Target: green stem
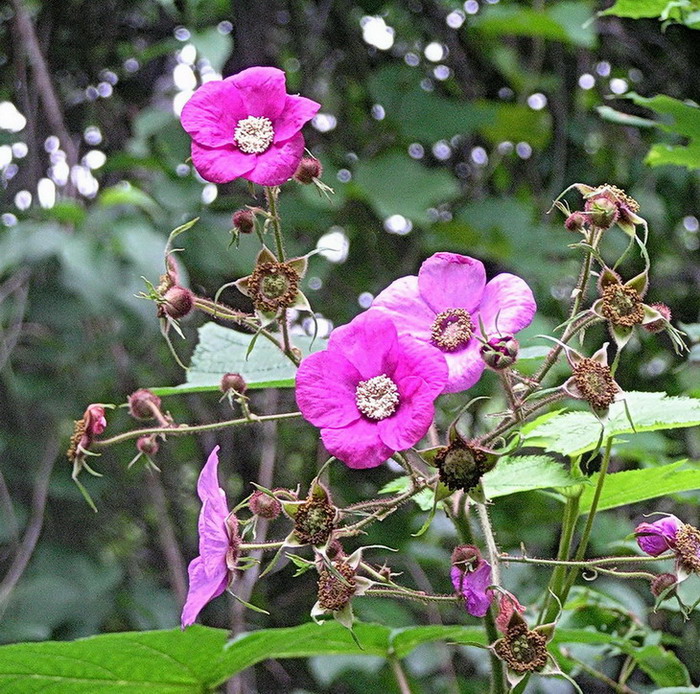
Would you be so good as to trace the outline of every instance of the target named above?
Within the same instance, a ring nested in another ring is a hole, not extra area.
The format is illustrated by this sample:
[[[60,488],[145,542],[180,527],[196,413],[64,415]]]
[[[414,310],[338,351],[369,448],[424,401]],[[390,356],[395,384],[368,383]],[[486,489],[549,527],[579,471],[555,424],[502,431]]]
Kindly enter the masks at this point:
[[[642,563],[669,560],[674,558],[674,554],[666,554],[657,556],[634,556],[612,557],[605,557],[597,559],[591,559],[584,561],[571,561],[542,559],[531,557],[503,555],[500,556],[501,561],[507,563],[513,562],[518,563],[539,564],[547,566],[557,566],[587,568],[592,568],[601,567],[607,564],[623,564]]]
[[[208,431],[234,426],[252,423],[247,417],[199,425],[176,425],[169,428],[153,427],[134,430],[117,435],[107,439],[93,441],[93,447],[103,448],[145,435],[158,434],[173,436],[177,436]],[[255,423],[285,419],[297,418],[301,416],[301,412],[291,412],[257,416]]]
[[[401,694],[411,694],[411,690],[405,673],[403,670],[399,659],[392,655],[389,660]]]
[[[364,595],[370,595],[376,597],[393,597],[410,599],[422,602],[443,602],[454,603],[459,601],[460,599],[454,595],[439,595],[423,593],[403,588],[398,589],[378,587],[376,588],[370,588],[365,591]]]
[[[268,210],[273,227],[278,259],[281,263],[285,261],[285,255],[282,237],[281,223],[277,211],[277,200],[279,189],[277,188],[265,187],[265,193],[268,204]]]

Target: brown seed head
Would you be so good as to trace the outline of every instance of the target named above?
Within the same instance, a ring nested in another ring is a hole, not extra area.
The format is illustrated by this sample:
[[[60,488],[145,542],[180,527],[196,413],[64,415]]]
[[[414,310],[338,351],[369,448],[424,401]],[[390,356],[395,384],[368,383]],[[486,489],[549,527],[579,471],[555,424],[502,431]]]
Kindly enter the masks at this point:
[[[316,545],[320,545],[327,541],[331,534],[335,525],[336,512],[335,508],[324,500],[308,500],[299,505],[294,520],[294,531],[301,542]]]
[[[546,637],[542,634],[528,629],[524,623],[518,623],[513,626],[509,626],[505,636],[494,644],[494,649],[498,657],[507,664],[509,668],[518,673],[542,671],[547,662]]]
[[[343,609],[350,601],[355,592],[356,587],[355,572],[353,568],[344,562],[334,562],[333,566],[344,579],[347,583],[344,583],[327,568],[324,567],[320,572],[318,583],[318,603],[324,609],[332,611],[337,611]]]
[[[611,283],[602,288],[602,313],[612,324],[629,327],[640,324],[644,319],[644,310],[642,300],[637,291],[631,287],[620,284]]]
[[[596,409],[604,409],[610,406],[614,401],[619,389],[612,376],[610,367],[599,363],[589,358],[584,358],[572,367],[574,381],[585,400]]]
[[[677,532],[675,538],[675,552],[681,566],[691,573],[700,573],[700,530],[688,524],[684,524]]]
[[[267,262],[257,265],[248,280],[248,290],[256,309],[264,311],[276,311],[280,309],[291,307],[294,303],[299,289],[299,275],[293,267],[287,263]]]
[[[435,463],[439,470],[440,480],[452,491],[461,489],[468,492],[478,484],[483,474],[489,471],[493,466],[485,452],[476,446],[469,443],[459,437],[446,447],[442,448],[435,457]]]

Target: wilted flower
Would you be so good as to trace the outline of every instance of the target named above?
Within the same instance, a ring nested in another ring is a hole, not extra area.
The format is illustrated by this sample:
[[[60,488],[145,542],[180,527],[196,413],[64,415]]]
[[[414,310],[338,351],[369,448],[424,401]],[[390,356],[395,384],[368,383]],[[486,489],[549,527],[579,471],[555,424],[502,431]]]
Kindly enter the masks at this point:
[[[202,85],[184,106],[181,116],[182,127],[192,136],[192,157],[195,168],[204,179],[217,183],[225,183],[241,177],[264,186],[276,186],[290,180],[303,156],[304,140],[300,130],[319,110],[320,104],[301,96],[286,94],[284,71],[269,67],[251,67],[222,81],[209,81]]]
[[[493,595],[489,588],[492,583],[492,566],[482,557],[478,548],[470,545],[460,545],[452,553],[452,567],[450,573],[451,580],[455,590],[464,599],[467,612],[476,617],[483,617],[488,611]]]
[[[646,553],[652,556],[657,556],[669,550],[675,549],[676,545],[676,535],[679,529],[683,526],[683,522],[674,515],[667,515],[651,523],[643,522],[636,527],[634,532],[639,547]]]
[[[189,588],[181,619],[183,628],[193,623],[199,613],[207,603],[224,592],[229,585],[233,577],[240,551],[240,538],[238,532],[238,521],[235,515],[229,512],[224,491],[219,487],[217,471],[219,462],[218,455],[219,445],[212,450],[198,480],[197,491],[203,505],[199,517],[198,525],[199,541],[199,555],[188,566]]]
[[[296,399],[303,416],[310,422],[321,429],[321,437],[328,451],[352,468],[370,468],[381,464],[394,453],[411,447],[425,435],[434,417],[434,401],[443,389],[447,370],[444,359],[438,351],[418,341],[399,336],[393,323],[385,313],[371,310],[359,315],[349,324],[335,329],[332,333],[326,350],[311,354],[302,361],[296,376]]]
[[[478,259],[453,253],[435,253],[423,263],[417,276],[406,276],[395,281],[374,299],[372,307],[378,308],[392,319],[400,335],[409,335],[443,353],[449,370],[448,380],[442,392],[458,392],[469,388],[478,381],[485,367],[480,355],[481,342],[475,335],[483,329],[487,340],[503,334],[512,335],[530,324],[536,311],[536,306],[532,292],[523,280],[511,274],[501,273],[487,283],[484,266]]]
[[[105,414],[105,406],[100,404],[91,404],[86,409],[82,418],[74,422],[74,430],[67,453],[67,458],[76,465],[76,469],[80,469],[80,463],[89,452],[89,449],[95,437],[103,433],[107,425]]]

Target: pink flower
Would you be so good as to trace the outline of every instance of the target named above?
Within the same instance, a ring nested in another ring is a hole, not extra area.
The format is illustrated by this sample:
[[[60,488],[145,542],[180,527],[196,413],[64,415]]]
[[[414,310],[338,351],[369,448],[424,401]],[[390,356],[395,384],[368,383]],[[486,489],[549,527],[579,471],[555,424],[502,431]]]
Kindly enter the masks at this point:
[[[319,104],[307,98],[286,93],[284,71],[268,67],[252,67],[222,81],[211,81],[202,85],[184,106],[181,116],[182,126],[192,138],[192,157],[195,167],[204,179],[217,183],[225,183],[241,177],[264,186],[280,185],[291,178],[303,156],[304,140],[300,132],[303,125],[313,117],[320,108]]]
[[[458,392],[469,388],[479,380],[485,365],[479,354],[481,343],[475,336],[481,333],[481,322],[488,338],[506,334],[511,335],[529,325],[536,311],[536,306],[531,289],[523,280],[511,274],[501,273],[487,283],[484,266],[478,259],[442,251],[433,255],[423,263],[417,276],[406,276],[395,281],[374,299],[372,306],[380,309],[392,318],[400,335],[409,334],[443,352],[449,369],[448,381],[443,392]]]
[[[669,515],[650,523],[643,522],[637,526],[634,531],[639,547],[646,553],[652,556],[658,556],[664,552],[675,548],[676,543],[675,541],[678,530],[683,526],[683,522],[674,515]]]
[[[434,401],[443,389],[447,373],[445,361],[440,352],[408,337],[399,337],[391,320],[381,312],[370,310],[360,315],[349,324],[335,329],[332,333],[326,350],[311,354],[302,361],[296,376],[296,399],[303,416],[310,422],[321,429],[322,440],[328,451],[352,468],[368,468],[378,466],[394,453],[411,447],[425,435],[434,417]]]
[[[199,555],[188,566],[189,588],[186,601],[182,611],[181,622],[183,628],[192,624],[203,607],[211,600],[223,593],[231,581],[239,552],[240,538],[238,534],[238,522],[236,516],[229,513],[224,491],[219,487],[217,474],[219,446],[216,446],[212,451],[198,479],[197,492],[203,504],[198,521],[199,544]]]
[[[105,407],[98,404],[91,404],[86,410],[84,414],[85,428],[85,433],[90,439],[103,433],[107,427],[107,423],[105,415]]]
[[[476,617],[483,617],[488,610],[493,596],[489,588],[492,583],[492,574],[491,565],[483,559],[478,548],[470,545],[463,545],[458,547],[453,551],[450,575],[455,591],[464,598],[467,612]]]

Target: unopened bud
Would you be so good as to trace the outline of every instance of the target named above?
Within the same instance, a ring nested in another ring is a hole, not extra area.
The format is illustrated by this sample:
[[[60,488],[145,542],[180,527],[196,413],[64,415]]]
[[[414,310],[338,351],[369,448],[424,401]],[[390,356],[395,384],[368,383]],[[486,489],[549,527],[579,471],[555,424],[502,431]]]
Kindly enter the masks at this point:
[[[164,313],[176,320],[182,318],[190,313],[194,305],[194,297],[190,290],[180,286],[174,286],[167,290],[164,296],[164,302],[162,306]]]
[[[509,367],[517,360],[519,345],[517,341],[510,335],[496,337],[491,339],[481,347],[480,354],[483,361],[491,368],[498,371]]]
[[[664,331],[666,328],[666,321],[671,321],[671,311],[669,307],[662,303],[656,303],[651,305],[651,308],[659,312],[665,320],[659,319],[655,320],[643,325],[644,329],[651,333],[658,333]]]
[[[141,420],[148,420],[156,418],[152,408],[160,409],[161,403],[160,398],[150,391],[146,389],[140,389],[128,396],[128,404],[129,414],[136,419]]]
[[[159,449],[159,445],[154,435],[145,435],[137,438],[136,446],[138,451],[148,456],[153,456],[157,454]]]
[[[252,513],[262,518],[270,520],[277,518],[280,514],[282,510],[281,503],[275,498],[257,489],[253,494],[249,502],[249,506]]]
[[[232,221],[234,228],[239,232],[244,234],[253,233],[255,226],[255,218],[252,212],[247,209],[240,209],[233,214]]]
[[[566,229],[570,231],[574,231],[579,232],[583,230],[586,223],[586,219],[584,215],[580,212],[575,212],[568,216],[564,223]]]
[[[247,389],[247,384],[244,378],[238,373],[225,373],[221,380],[220,389],[224,394],[232,390],[242,395]]]
[[[612,226],[617,220],[619,216],[618,205],[612,200],[605,196],[601,195],[590,199],[585,203],[586,210],[589,214],[588,217],[592,225],[601,229],[606,229]]]
[[[453,550],[451,560],[451,564],[458,567],[465,572],[469,572],[478,565],[482,558],[481,552],[477,547],[470,545],[460,545]]]
[[[298,182],[305,185],[313,183],[315,179],[319,178],[322,174],[323,168],[319,160],[312,157],[304,157],[301,160],[293,177]]]
[[[650,590],[655,597],[659,597],[663,593],[673,586],[675,586],[678,582],[676,575],[669,573],[664,573],[655,577],[651,583]]]
[[[105,416],[105,409],[102,405],[92,404],[86,410],[84,414],[85,432],[90,438],[102,434],[106,428],[107,424]]]

